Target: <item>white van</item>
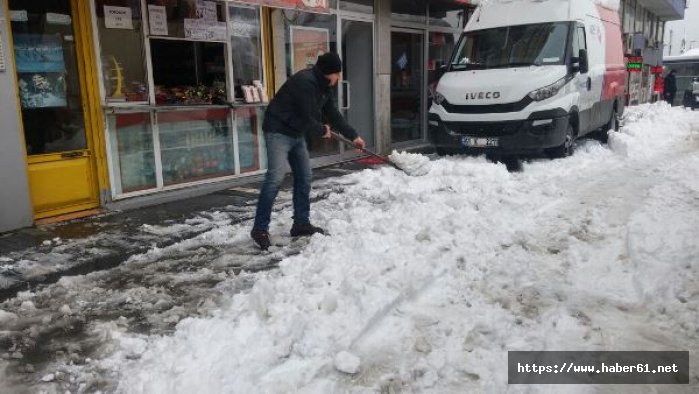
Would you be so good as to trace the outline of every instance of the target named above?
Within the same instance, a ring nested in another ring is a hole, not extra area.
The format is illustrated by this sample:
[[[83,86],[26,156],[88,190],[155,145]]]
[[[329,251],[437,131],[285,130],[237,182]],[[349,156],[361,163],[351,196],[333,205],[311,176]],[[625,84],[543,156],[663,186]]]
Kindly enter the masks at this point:
[[[595,132],[600,139],[606,139],[607,131],[618,129],[618,121],[624,109],[626,75],[618,11],[606,8],[601,0],[490,0],[481,5],[472,16],[436,89],[428,120],[430,138],[440,154],[457,152],[503,154],[526,154],[544,152],[556,157],[571,155],[575,138]]]

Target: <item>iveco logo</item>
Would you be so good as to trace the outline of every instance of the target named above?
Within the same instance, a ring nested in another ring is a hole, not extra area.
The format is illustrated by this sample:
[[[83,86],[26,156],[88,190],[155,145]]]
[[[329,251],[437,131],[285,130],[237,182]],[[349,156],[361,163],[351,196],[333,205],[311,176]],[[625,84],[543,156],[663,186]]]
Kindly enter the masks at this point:
[[[466,99],[469,100],[473,100],[480,99],[478,100],[489,99],[496,99],[500,98],[501,93],[499,92],[472,92],[466,94]]]

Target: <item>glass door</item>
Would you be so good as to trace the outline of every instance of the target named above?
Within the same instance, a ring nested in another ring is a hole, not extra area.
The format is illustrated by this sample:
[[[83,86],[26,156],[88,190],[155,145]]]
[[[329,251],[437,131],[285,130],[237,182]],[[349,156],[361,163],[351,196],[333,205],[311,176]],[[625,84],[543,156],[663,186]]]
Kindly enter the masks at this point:
[[[342,35],[341,40],[341,56],[343,60],[343,70],[340,105],[343,114],[347,120],[367,143],[368,147],[373,147],[375,143],[374,61],[373,46],[373,22],[356,20],[342,19],[341,24]]]
[[[391,131],[393,144],[421,140],[423,136],[425,110],[424,55],[424,34],[420,32],[394,30],[391,35],[391,54],[392,64],[391,87]]]
[[[31,192],[36,217],[41,218],[65,213],[93,208],[99,205],[96,185],[94,156],[90,148],[90,128],[84,112],[84,66],[79,60],[83,48],[75,10],[79,7],[77,0],[26,1],[10,0],[9,4],[16,72],[28,161]]]

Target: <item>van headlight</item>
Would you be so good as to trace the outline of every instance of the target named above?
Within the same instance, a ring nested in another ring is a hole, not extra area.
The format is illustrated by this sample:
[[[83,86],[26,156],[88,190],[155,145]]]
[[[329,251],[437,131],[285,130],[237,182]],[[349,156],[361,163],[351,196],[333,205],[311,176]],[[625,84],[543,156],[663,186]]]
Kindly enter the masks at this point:
[[[532,99],[536,101],[541,101],[545,100],[554,96],[565,86],[569,79],[566,77],[564,77],[550,85],[536,90],[529,93],[528,96]]]
[[[441,93],[437,92],[435,92],[434,101],[437,105],[442,105],[446,100],[446,99]]]

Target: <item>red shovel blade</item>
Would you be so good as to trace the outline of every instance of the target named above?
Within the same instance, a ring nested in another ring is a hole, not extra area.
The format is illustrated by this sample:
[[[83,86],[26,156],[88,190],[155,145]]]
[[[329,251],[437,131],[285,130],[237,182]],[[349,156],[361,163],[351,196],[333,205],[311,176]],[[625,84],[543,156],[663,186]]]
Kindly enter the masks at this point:
[[[369,156],[361,159],[356,160],[357,163],[364,165],[382,165],[386,163],[384,162],[379,159],[378,158]]]

